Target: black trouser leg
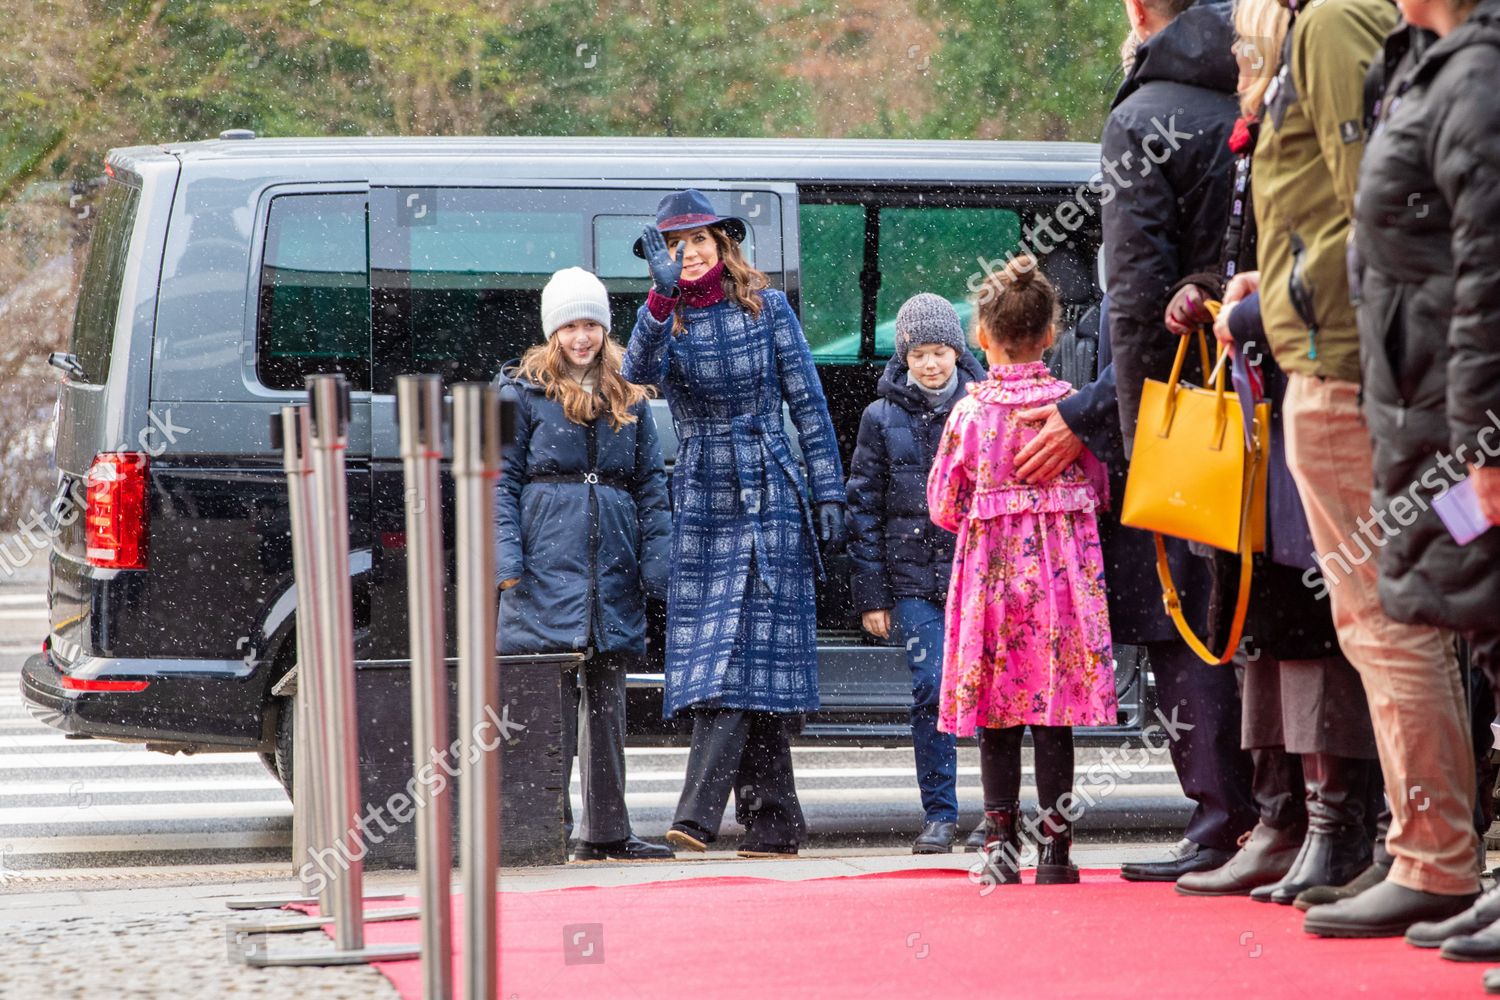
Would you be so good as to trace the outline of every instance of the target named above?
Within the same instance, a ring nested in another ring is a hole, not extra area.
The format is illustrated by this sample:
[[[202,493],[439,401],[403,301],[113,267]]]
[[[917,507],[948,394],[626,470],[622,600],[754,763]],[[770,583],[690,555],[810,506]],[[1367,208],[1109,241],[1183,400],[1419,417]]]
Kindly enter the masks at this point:
[[[980,772],[985,811],[990,812],[1016,808],[1019,802],[1021,774],[1021,748],[1024,725],[1001,728],[985,728],[980,730]]]
[[[694,710],[692,735],[683,787],[673,823],[690,827],[706,842],[716,839],[728,798],[737,776],[751,729],[750,713],[732,709],[700,708]]]
[[[1235,850],[1239,837],[1254,826],[1258,814],[1251,791],[1253,767],[1249,754],[1240,747],[1241,717],[1239,696],[1234,671],[1206,665],[1181,640],[1148,643],[1151,668],[1156,680],[1159,710],[1169,726],[1174,718],[1180,725],[1169,744],[1170,755],[1185,795],[1197,804],[1184,832],[1186,838],[1204,846],[1226,850]]]
[[[1049,810],[1061,815],[1062,809],[1059,804],[1065,795],[1073,791],[1075,762],[1072,726],[1031,726],[1034,748],[1036,784],[1041,812],[1045,817]]]
[[[796,792],[789,739],[783,716],[774,713],[749,711],[749,736],[742,754],[735,782],[736,818],[746,831],[746,842],[759,846],[799,846],[805,837],[806,825]]]
[[[1287,753],[1283,746],[1254,749],[1249,751],[1254,765],[1253,778],[1253,793],[1261,822],[1275,830],[1288,830],[1304,829],[1308,823],[1307,800],[1301,755]]]
[[[625,757],[624,753],[626,672],[630,657],[600,653],[581,665],[583,685],[579,700],[581,732],[578,742],[582,796],[584,805],[582,822],[578,824],[579,840],[594,843],[611,843],[627,839],[631,830],[625,799]]]

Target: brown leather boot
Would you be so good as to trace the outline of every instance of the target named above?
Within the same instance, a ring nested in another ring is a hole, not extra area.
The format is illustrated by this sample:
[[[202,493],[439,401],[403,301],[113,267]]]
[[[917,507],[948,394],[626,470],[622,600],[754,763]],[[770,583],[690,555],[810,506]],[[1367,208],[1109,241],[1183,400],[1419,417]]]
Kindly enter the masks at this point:
[[[1177,880],[1176,889],[1181,894],[1207,896],[1248,895],[1256,887],[1277,882],[1286,874],[1297,856],[1304,835],[1301,829],[1278,830],[1259,821],[1238,852],[1222,867],[1210,871],[1185,874]]]

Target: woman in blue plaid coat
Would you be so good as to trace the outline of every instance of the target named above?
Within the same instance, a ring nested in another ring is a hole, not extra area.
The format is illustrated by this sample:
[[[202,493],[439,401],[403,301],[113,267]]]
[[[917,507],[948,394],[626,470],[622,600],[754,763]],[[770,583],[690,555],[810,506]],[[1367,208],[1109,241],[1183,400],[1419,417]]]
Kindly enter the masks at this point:
[[[654,285],[638,316],[622,371],[629,381],[663,387],[680,443],[674,471],[674,526],[668,604],[664,712],[669,717],[686,708],[693,711],[693,735],[684,789],[668,841],[699,852],[715,839],[731,788],[736,795],[736,817],[747,832],[740,857],[795,855],[806,829],[796,796],[785,716],[818,708],[815,581],[822,573],[818,541],[831,549],[842,544],[845,495],[842,468],[826,401],[801,327],[784,296],[740,254],[745,222],[715,214],[703,194],[690,190],[667,195],[635,249],[650,265]],[[784,402],[792,414],[811,479],[811,501],[781,419]]]

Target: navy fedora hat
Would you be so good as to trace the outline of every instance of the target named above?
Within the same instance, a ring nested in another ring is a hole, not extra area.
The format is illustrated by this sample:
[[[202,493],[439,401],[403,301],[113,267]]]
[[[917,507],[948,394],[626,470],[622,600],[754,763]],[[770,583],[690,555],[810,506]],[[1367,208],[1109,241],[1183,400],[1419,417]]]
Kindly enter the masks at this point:
[[[743,219],[732,216],[721,216],[715,213],[706,196],[697,189],[688,189],[667,194],[658,204],[656,226],[659,232],[665,233],[715,225],[720,225],[736,243],[742,243],[747,233],[747,225]],[[636,256],[645,258],[642,243],[639,237],[634,244],[633,251]]]

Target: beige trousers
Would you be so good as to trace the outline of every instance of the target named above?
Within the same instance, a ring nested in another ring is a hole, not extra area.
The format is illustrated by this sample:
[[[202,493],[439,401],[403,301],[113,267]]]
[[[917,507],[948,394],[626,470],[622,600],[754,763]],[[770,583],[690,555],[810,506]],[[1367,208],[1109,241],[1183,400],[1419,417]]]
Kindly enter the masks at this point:
[[[1464,697],[1451,634],[1437,628],[1398,623],[1385,613],[1378,598],[1376,552],[1384,540],[1375,528],[1356,540],[1359,519],[1371,523],[1372,455],[1368,430],[1359,409],[1357,383],[1293,374],[1284,403],[1288,463],[1304,503],[1343,652],[1357,670],[1365,688],[1392,817],[1386,845],[1395,859],[1390,878],[1404,887],[1433,893],[1457,895],[1479,891],[1473,811],[1476,777]],[[1343,545],[1338,558],[1326,558]]]

